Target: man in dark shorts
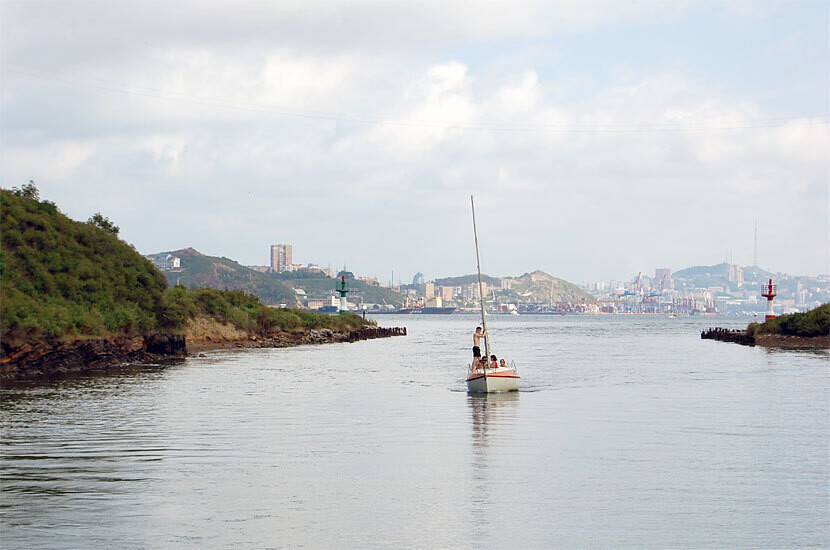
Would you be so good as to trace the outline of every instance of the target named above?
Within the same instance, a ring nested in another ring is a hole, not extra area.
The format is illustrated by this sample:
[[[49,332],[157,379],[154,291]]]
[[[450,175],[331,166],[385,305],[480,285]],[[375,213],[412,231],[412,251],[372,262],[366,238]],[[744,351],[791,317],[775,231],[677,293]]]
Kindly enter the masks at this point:
[[[482,337],[486,337],[486,329],[482,331],[481,326],[477,327],[473,336],[474,341],[474,345],[472,349],[474,359],[482,357],[481,356],[480,341]]]

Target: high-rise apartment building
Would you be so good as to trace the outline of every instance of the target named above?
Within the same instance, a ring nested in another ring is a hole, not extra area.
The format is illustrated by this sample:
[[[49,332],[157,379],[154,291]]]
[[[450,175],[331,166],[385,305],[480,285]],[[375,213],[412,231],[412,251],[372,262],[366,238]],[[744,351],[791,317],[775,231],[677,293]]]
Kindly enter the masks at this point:
[[[271,271],[281,272],[290,270],[292,263],[292,245],[279,244],[271,246]]]
[[[448,286],[440,286],[440,294],[443,300],[449,301],[453,299],[454,291],[454,287]]]

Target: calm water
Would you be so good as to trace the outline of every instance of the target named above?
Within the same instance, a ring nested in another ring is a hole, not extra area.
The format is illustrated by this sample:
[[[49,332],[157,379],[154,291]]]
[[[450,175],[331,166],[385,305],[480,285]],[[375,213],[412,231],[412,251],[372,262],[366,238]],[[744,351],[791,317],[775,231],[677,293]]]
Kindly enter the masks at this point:
[[[830,352],[768,351],[699,339],[699,329],[708,325],[745,326],[747,322],[696,318],[495,316],[489,320],[496,352],[519,362],[523,391],[506,396],[474,397],[466,395],[464,380],[475,316],[380,317],[382,326],[408,326],[409,337],[291,349],[218,352],[177,365],[0,390],[0,543],[4,548],[413,547],[829,547],[830,536]]]

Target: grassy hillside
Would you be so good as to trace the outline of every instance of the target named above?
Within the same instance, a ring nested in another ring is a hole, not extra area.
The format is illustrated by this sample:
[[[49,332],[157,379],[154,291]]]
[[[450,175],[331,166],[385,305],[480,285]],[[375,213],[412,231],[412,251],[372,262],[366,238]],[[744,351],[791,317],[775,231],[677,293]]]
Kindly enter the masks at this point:
[[[313,328],[354,329],[370,323],[355,315],[330,316],[297,310],[268,307],[255,295],[239,290],[168,288],[166,279],[150,262],[117,237],[118,228],[98,213],[85,223],[74,221],[61,214],[54,203],[39,200],[36,188],[32,185],[10,191],[0,189],[0,210],[2,214],[0,258],[0,337],[5,348],[40,340],[72,340],[78,338],[145,335],[155,332],[183,332],[190,320],[206,317],[230,324],[248,333],[265,335],[277,331],[295,331]],[[190,265],[209,264],[221,272],[225,267],[235,271],[238,264],[229,260],[194,256]],[[275,282],[273,299],[280,299],[287,288],[289,297],[295,296],[289,287]]]
[[[748,326],[748,332],[753,335],[774,334],[792,336],[809,337],[826,336],[830,335],[830,304],[824,304],[808,312],[785,315],[768,320],[763,323],[753,323]]]
[[[41,338],[146,333],[160,327],[159,315],[164,308],[165,278],[130,246],[117,238],[117,228],[98,214],[98,224],[73,221],[61,213],[53,202],[39,200],[36,189],[32,186],[20,191],[0,190],[0,209],[2,213],[0,267],[0,297],[2,304],[0,336],[5,342]]]
[[[284,304],[290,307],[297,307],[301,305],[294,291],[286,282],[278,280],[271,275],[255,271],[227,258],[208,256],[190,248],[169,253],[181,259],[181,271],[169,271],[165,273],[172,288],[178,284],[191,288],[205,288],[243,290],[253,293],[266,305],[279,305]]]

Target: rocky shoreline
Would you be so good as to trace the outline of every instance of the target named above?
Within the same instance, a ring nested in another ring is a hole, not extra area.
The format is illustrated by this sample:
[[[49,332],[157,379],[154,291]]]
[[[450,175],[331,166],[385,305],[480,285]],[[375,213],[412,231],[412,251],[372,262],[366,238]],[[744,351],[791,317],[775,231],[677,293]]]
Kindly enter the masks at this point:
[[[43,341],[28,343],[13,347],[4,342],[0,359],[0,384],[10,381],[55,378],[104,370],[117,366],[139,363],[153,363],[182,359],[187,355],[185,339],[183,335],[156,334],[148,336],[84,339],[64,342],[60,341],[54,342]]]
[[[737,343],[742,345],[797,349],[830,349],[830,336],[805,337],[770,334],[764,334],[754,335],[745,330],[714,327],[701,331],[701,339],[709,339],[727,342]]]
[[[302,345],[347,342],[406,335],[406,328],[386,328],[369,326],[353,330],[337,331],[326,329],[313,329],[296,332],[278,332],[264,337],[238,332],[231,334],[201,334],[196,339],[180,334],[157,334],[145,337],[121,337],[77,340],[65,342],[51,342],[43,341],[13,346],[3,343],[0,359],[0,384],[18,381],[42,380],[103,371],[117,367],[146,363],[154,364],[180,361],[188,356],[219,349],[242,348],[282,348]]]

